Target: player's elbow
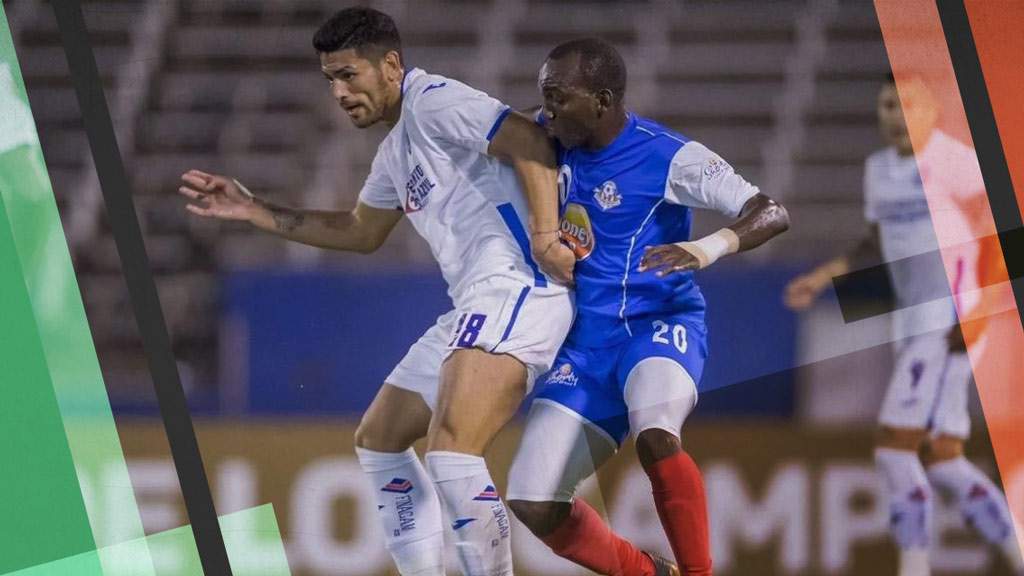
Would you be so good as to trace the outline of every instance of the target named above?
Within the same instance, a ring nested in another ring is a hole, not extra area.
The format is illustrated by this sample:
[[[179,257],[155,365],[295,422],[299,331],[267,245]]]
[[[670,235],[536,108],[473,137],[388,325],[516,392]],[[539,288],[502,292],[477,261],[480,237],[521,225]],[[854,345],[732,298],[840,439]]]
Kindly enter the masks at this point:
[[[759,195],[760,206],[757,207],[760,214],[759,219],[766,223],[773,236],[778,235],[786,231],[790,228],[790,219],[788,211],[783,205],[773,199],[763,195]]]
[[[787,209],[781,204],[772,200],[773,208],[774,212],[773,219],[777,231],[776,234],[780,234],[789,230],[791,223],[790,217]]]

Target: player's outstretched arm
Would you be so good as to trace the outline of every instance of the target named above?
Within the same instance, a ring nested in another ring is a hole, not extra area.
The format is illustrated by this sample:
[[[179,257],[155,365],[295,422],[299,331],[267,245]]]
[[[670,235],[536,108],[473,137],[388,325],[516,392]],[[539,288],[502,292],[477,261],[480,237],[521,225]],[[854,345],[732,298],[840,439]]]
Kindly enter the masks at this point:
[[[555,150],[545,131],[526,115],[513,111],[503,122],[491,141],[488,150],[489,155],[511,158],[520,181],[530,213],[529,220],[531,251],[540,268],[558,283],[571,284],[576,259],[571,250],[560,242],[558,189]]]
[[[235,179],[193,170],[182,175],[183,186],[178,189],[180,193],[192,200],[186,207],[188,211],[207,218],[242,221],[292,241],[323,248],[369,254],[379,248],[402,216],[401,211],[374,208],[360,202],[353,211],[328,211],[296,209],[277,205],[258,198]]]
[[[808,309],[825,290],[835,277],[844,275],[854,268],[878,259],[880,252],[878,227],[874,224],[870,234],[861,240],[853,249],[834,258],[822,264],[811,271],[792,280],[787,286],[784,293],[784,304],[793,311],[800,311]]]
[[[788,213],[782,205],[761,193],[757,193],[746,202],[740,212],[738,220],[728,227],[697,241],[647,247],[638,269],[642,272],[653,270],[659,276],[689,270],[698,270],[708,267],[722,256],[755,248],[788,229],[790,225]]]

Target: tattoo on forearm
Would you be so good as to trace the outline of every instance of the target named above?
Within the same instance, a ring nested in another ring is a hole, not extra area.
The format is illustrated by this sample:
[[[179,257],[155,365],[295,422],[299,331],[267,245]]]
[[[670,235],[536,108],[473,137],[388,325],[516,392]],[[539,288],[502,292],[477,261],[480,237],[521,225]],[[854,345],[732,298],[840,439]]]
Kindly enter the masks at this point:
[[[305,214],[289,208],[279,207],[272,208],[274,222],[277,229],[288,232],[294,231],[303,225],[305,218]]]

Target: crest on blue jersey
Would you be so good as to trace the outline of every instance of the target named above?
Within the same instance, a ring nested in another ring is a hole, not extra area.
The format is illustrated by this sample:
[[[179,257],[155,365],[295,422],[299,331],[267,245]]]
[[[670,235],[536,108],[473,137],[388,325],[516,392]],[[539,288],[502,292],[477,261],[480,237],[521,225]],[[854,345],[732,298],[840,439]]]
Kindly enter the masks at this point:
[[[406,494],[413,489],[413,485],[409,480],[400,478],[394,478],[380,490],[386,492]]]
[[[600,186],[594,189],[594,197],[602,209],[606,211],[621,204],[621,196],[614,181],[609,180]]]

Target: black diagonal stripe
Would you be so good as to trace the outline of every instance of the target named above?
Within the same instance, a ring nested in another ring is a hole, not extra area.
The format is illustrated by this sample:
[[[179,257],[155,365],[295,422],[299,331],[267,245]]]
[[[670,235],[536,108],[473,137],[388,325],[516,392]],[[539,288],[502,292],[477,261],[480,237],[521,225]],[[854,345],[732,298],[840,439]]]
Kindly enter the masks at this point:
[[[182,385],[173,354],[153,277],[105,98],[79,0],[54,0],[53,7],[104,199],[145,353],[150,369],[184,500],[204,572],[208,576],[231,575],[230,566]]]
[[[936,250],[858,270],[833,278],[833,282],[844,321],[849,323],[952,296],[943,259],[942,251]],[[890,284],[890,278],[914,276],[925,289],[909,295],[904,294],[897,300]],[[1015,228],[1011,230],[1000,232],[995,238],[1002,246],[1019,247],[1024,246],[1024,228]],[[1008,279],[1012,280],[1024,277],[1024,259],[1017,253],[1006,257]],[[977,286],[955,286],[958,295],[965,289],[987,288],[1003,281],[1003,276],[996,273],[986,274],[980,273]],[[962,250],[973,246],[980,247],[988,244],[991,237],[982,237],[951,248]]]
[[[963,0],[936,0],[937,7],[981,170],[1004,258],[1011,273],[1011,284],[1018,310],[1024,325],[1024,278],[1015,275],[1024,259],[1024,237],[1018,232],[1022,227],[1022,220],[998,130],[965,5]]]

